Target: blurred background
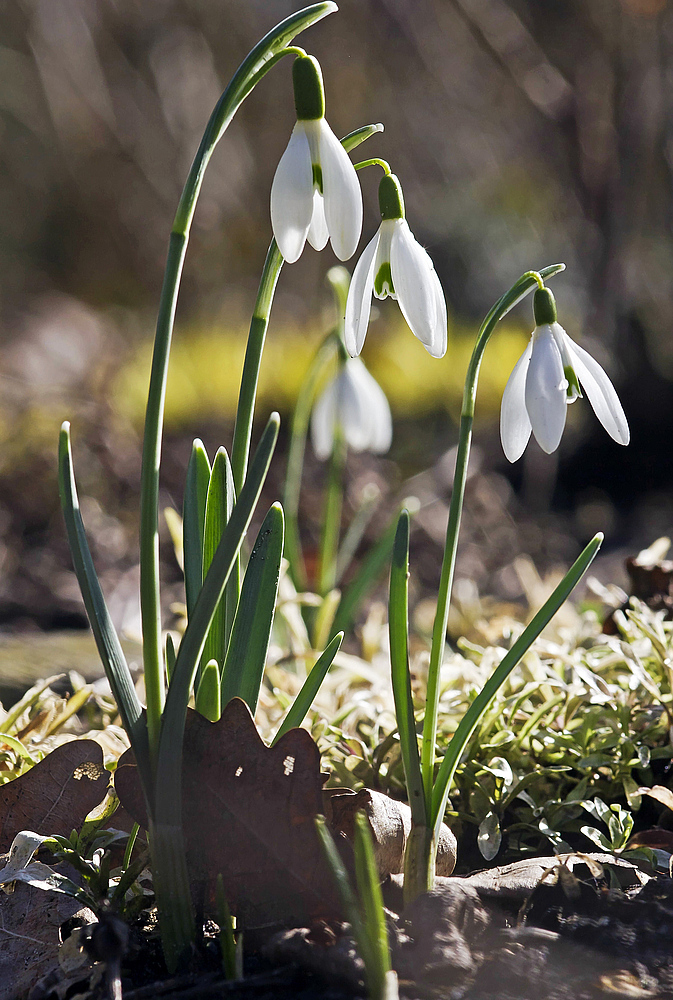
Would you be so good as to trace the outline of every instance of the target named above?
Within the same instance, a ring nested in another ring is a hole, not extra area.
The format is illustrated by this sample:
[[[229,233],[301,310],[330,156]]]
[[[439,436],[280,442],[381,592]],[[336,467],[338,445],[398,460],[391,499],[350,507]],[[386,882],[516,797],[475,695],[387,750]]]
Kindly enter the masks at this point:
[[[516,309],[488,348],[479,393],[473,467],[457,576],[462,590],[517,601],[525,591],[519,557],[526,553],[542,573],[569,562],[597,529],[607,535],[597,574],[606,582],[624,583],[623,558],[671,530],[673,466],[673,6],[666,0],[342,0],[339,10],[298,39],[324,66],[328,119],[338,136],[371,121],[386,124],[362,155],[388,158],[404,187],[409,224],[434,260],[449,303],[450,349],[444,361],[433,361],[405,327],[393,301],[378,305],[363,357],[389,396],[396,420],[393,446],[387,458],[349,457],[348,503],[352,505],[372,480],[382,492],[373,534],[391,517],[397,499],[417,495],[414,568],[421,597],[438,579],[463,378],[476,332],[486,311],[523,271],[564,260],[568,270],[553,281],[561,324],[603,364],[619,390],[632,430],[631,447],[621,448],[608,438],[585,400],[571,407],[560,451],[548,457],[532,442],[521,462],[509,467],[498,443],[498,407],[503,388],[533,326],[529,299]],[[137,508],[142,422],[154,324],[170,227],[185,176],[212,108],[237,65],[262,35],[299,5],[293,0],[18,0],[0,6],[0,624],[3,631],[82,626],[84,619],[62,529],[56,482],[56,450],[59,421],[70,418],[84,517],[116,619],[132,621],[136,597]],[[229,446],[247,327],[270,234],[268,201],[272,177],[294,122],[289,58],[273,70],[245,103],[210,162],[194,223],[179,305],[168,400],[162,506],[181,508],[184,473],[192,437]],[[272,408],[280,408],[286,429],[297,391],[316,346],[336,317],[324,275],[335,259],[309,249],[281,273],[262,372],[258,426]],[[302,522],[308,551],[315,544],[324,471],[309,453]],[[366,215],[360,251],[376,230],[378,170],[361,173]],[[179,572],[167,540],[164,571],[179,600]],[[267,492],[275,500],[283,479],[285,437]]]

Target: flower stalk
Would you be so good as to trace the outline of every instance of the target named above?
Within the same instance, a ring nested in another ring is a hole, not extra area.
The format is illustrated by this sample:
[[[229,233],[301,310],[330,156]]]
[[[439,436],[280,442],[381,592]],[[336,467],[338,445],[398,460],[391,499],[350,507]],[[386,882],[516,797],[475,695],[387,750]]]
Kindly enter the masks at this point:
[[[182,735],[188,697],[203,642],[196,640],[196,660],[181,671],[179,664],[189,658],[182,646],[176,662],[174,682],[181,673],[180,694],[173,692],[173,726],[179,732],[178,753],[170,752],[161,756],[160,738],[165,735],[162,717],[166,695],[161,637],[161,610],[159,577],[158,494],[167,374],[177,301],[190,230],[205,171],[213,151],[244,99],[275,63],[286,54],[304,56],[303,50],[293,49],[289,44],[297,33],[338,8],[329,0],[292,14],[268,33],[251,51],[232,78],[212,114],[191,167],[173,223],[159,308],[146,412],[141,479],[140,546],[140,592],[149,751],[152,772],[156,772],[157,788],[145,790],[148,802],[153,802],[155,813],[151,820],[160,836],[151,838],[154,872],[162,899],[159,906],[164,953],[168,969],[173,971],[189,950],[195,934],[188,883],[184,878],[171,882],[173,868],[181,857],[181,871],[185,866],[181,829],[180,795],[171,805],[168,801],[180,786]],[[267,281],[262,283],[261,293],[270,301],[280,265],[274,258],[268,269]],[[246,447],[239,446],[237,455],[239,478],[247,456],[246,427],[241,431]],[[254,332],[262,342],[266,326],[261,316],[253,319]],[[173,783],[165,779],[170,771]]]
[[[400,732],[410,802],[414,803],[411,834],[405,854],[405,899],[408,903],[419,894],[432,888],[437,841],[453,776],[469,738],[501,685],[580,579],[597,552],[602,540],[600,534],[586,547],[554,592],[507,654],[470,707],[453,737],[436,776],[434,772],[441,668],[455,567],[457,546],[469,459],[479,371],[485,348],[498,322],[532,289],[543,287],[544,280],[563,270],[564,265],[553,265],[538,272],[527,272],[493,306],[481,326],[469,365],[464,389],[453,490],[451,499],[432,641],[419,765],[416,758],[417,744],[411,704],[408,658],[396,606],[404,607],[405,594],[403,582],[408,558],[408,523],[403,512],[398,527],[391,579],[391,655],[397,720],[404,719]],[[402,680],[406,673],[406,691]]]
[[[485,348],[497,324],[517,302],[546,279],[563,270],[566,265],[558,264],[544,269],[540,272],[527,272],[492,308],[481,326],[469,364],[464,387],[453,485],[434,624],[428,677],[421,761],[424,787],[427,801],[431,800],[432,792],[441,663],[443,655],[455,566],[458,541],[471,444],[479,371]]]

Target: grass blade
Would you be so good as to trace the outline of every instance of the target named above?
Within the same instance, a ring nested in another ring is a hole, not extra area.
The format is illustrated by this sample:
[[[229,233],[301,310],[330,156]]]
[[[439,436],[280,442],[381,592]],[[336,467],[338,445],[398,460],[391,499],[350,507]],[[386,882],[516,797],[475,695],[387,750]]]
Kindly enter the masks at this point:
[[[289,729],[299,727],[310,709],[320,687],[330,668],[343,640],[344,633],[340,632],[329,643],[312,668],[284,718],[272,741],[272,747]]]
[[[239,696],[246,701],[254,715],[257,705],[274,616],[283,547],[284,523],[282,507],[277,503],[272,505],[259,531],[246,571],[222,677],[222,705],[226,705],[231,698]]]
[[[370,955],[367,938],[356,896],[352,888],[350,880],[336,845],[323,816],[315,817],[316,829],[330,868],[334,877],[346,916],[352,928],[353,934],[366,967],[368,967],[370,960]]]
[[[391,969],[390,951],[383,902],[378,873],[373,847],[371,829],[363,811],[357,811],[355,818],[354,850],[356,879],[364,921],[364,929],[367,939],[370,956],[370,965],[365,968],[369,993],[370,997],[382,997],[386,978]]]

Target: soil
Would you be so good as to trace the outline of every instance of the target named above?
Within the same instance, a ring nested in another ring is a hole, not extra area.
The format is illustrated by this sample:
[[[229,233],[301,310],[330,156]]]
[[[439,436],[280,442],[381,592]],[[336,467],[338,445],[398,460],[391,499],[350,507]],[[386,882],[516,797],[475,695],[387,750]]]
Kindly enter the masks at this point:
[[[627,862],[594,853],[587,867],[586,855],[532,859],[466,877],[438,878],[435,890],[402,909],[401,877],[392,876],[384,886],[393,965],[398,975],[400,996],[412,1000],[593,1000],[600,998],[673,998],[673,879],[662,875],[648,876]],[[191,968],[171,978],[160,977],[161,961],[157,927],[150,921],[131,928],[121,961],[121,986],[125,1000],[143,1000],[156,997],[190,1000],[224,997],[239,1000],[349,1000],[366,995],[362,964],[345,924],[316,923],[311,927],[287,929],[266,928],[246,933],[243,981],[225,982],[220,971],[216,926],[210,922]],[[98,972],[98,985],[90,989],[91,972],[87,970],[76,990],[74,982],[67,994],[93,998],[113,995]],[[56,987],[31,991],[30,1000],[54,1000],[67,995]]]

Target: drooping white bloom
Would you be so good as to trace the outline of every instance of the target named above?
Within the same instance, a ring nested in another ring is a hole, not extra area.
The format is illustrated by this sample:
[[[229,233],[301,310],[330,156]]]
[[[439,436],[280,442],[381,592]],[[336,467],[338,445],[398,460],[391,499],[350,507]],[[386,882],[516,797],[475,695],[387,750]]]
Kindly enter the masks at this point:
[[[354,271],[347,302],[344,335],[346,347],[351,356],[359,355],[363,346],[370,317],[372,294],[381,299],[390,296],[398,301],[402,313],[411,330],[433,357],[443,357],[447,347],[447,310],[443,292],[429,255],[414,238],[405,219],[402,193],[397,178],[390,173],[382,179],[379,189],[379,198],[382,220],[379,230],[363,252]]]
[[[392,439],[392,420],[389,404],[383,391],[360,359],[348,358],[341,367],[339,372],[329,383],[314,406],[311,419],[311,438],[314,451],[318,459],[325,460],[331,455],[337,431],[341,433],[346,444],[355,452],[370,451],[377,454],[384,454],[389,450]]]
[[[630,438],[629,427],[616,391],[604,370],[586,351],[574,342],[556,320],[556,309],[552,293],[546,288],[536,290],[534,305],[536,324],[529,344],[510,375],[503,395],[500,418],[501,439],[505,455],[511,463],[518,460],[524,452],[532,432],[541,448],[549,454],[558,448],[565,424],[567,406],[581,395],[580,387],[586,394],[598,418],[609,435],[619,444],[628,445]]]
[[[355,169],[348,155],[324,118],[324,100],[320,66],[312,56],[298,56],[293,65],[293,78],[298,119],[287,147],[277,167],[271,190],[271,218],[274,235],[281,253],[288,263],[294,263],[301,255],[307,238],[315,249],[322,250],[329,239],[336,255],[342,260],[348,260],[355,251],[361,234],[363,213],[361,189]]]

